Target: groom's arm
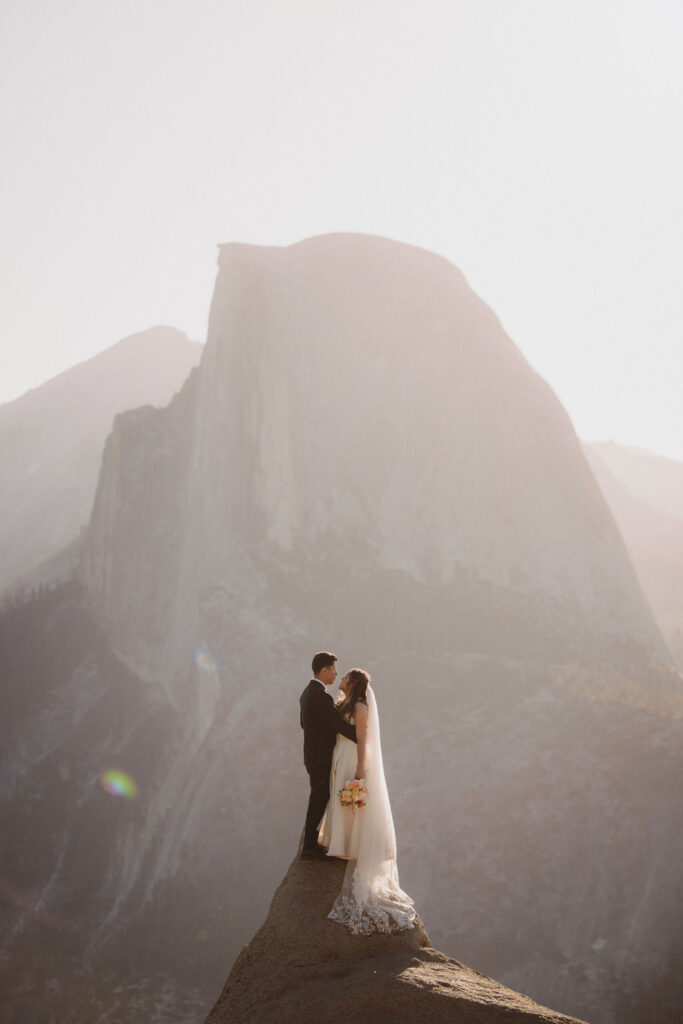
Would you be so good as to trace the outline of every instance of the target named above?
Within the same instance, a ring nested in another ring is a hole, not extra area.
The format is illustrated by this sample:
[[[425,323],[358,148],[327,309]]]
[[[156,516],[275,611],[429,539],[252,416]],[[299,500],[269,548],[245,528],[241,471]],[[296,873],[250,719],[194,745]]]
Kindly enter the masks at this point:
[[[347,738],[357,743],[356,730],[355,726],[348,723],[341,713],[336,708],[330,694],[322,693],[319,705],[320,718],[328,728],[347,737]]]

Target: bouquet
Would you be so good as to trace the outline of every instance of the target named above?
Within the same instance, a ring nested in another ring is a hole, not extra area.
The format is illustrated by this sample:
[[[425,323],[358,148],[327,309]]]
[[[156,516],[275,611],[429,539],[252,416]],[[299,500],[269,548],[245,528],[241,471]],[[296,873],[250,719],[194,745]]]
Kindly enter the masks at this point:
[[[365,785],[365,779],[360,780],[346,780],[343,788],[339,790],[339,796],[342,807],[350,807],[353,815],[358,810],[366,806],[368,789]]]

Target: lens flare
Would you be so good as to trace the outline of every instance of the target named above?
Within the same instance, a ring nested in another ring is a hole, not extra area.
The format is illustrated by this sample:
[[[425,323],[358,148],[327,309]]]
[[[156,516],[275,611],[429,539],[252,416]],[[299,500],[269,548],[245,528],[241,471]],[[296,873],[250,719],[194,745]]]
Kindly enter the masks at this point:
[[[119,796],[129,799],[134,799],[138,794],[138,786],[132,777],[123,771],[115,769],[111,769],[103,772],[99,780],[102,788],[108,793],[115,796]]]
[[[198,647],[194,653],[194,660],[196,665],[202,670],[209,673],[215,673],[218,669],[218,661],[206,647]]]

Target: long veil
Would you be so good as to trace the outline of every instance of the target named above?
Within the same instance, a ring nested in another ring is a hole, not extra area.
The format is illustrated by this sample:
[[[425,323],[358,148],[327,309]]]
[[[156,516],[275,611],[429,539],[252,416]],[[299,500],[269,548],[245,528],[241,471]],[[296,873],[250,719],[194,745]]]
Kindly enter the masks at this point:
[[[367,790],[367,806],[355,812],[363,816],[357,859],[348,862],[342,889],[334,903],[329,917],[345,925],[355,934],[369,934],[373,932],[391,932],[411,928],[416,916],[412,900],[399,886],[396,856],[396,841],[393,820],[383,767],[377,705],[372,686],[367,686],[368,720],[365,761]]]

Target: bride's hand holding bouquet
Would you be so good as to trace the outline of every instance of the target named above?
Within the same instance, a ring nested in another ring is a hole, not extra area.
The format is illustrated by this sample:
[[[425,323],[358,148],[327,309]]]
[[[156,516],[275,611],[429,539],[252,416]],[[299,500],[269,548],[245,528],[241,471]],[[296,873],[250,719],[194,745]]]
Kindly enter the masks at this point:
[[[339,792],[339,796],[342,807],[349,807],[354,815],[356,810],[364,808],[366,805],[368,790],[364,783],[364,779],[347,779],[343,787]]]

